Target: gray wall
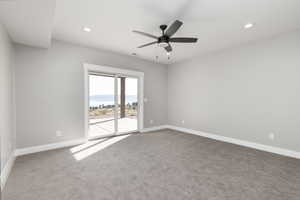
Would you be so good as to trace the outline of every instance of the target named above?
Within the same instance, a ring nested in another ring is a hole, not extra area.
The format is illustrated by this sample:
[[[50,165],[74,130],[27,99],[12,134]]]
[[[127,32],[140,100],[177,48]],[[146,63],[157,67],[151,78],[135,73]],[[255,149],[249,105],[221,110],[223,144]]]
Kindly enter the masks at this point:
[[[4,27],[0,23],[0,121],[1,155],[1,170],[2,170],[12,153],[15,147],[14,116],[14,100],[13,79],[13,69],[14,71],[13,62],[13,48],[9,37]]]
[[[267,40],[261,41],[243,46],[225,50],[224,51],[200,57],[189,61],[176,64],[168,67],[168,120],[169,124],[212,133],[239,139],[300,151],[300,36],[300,32],[295,32]],[[272,132],[275,133],[275,140],[270,140],[267,135]],[[185,120],[184,125],[181,120]]]
[[[17,116],[17,147],[21,148],[75,139],[84,138],[84,96],[83,63],[86,62],[94,64],[104,65],[143,71],[145,75],[144,95],[148,100],[144,107],[144,127],[156,126],[166,124],[167,120],[167,67],[163,65],[157,64],[129,56],[120,55],[108,52],[78,46],[57,41],[53,41],[51,48],[47,49],[34,48],[21,45],[15,45],[16,55],[16,94]],[[64,133],[62,137],[56,137],[55,130],[60,130]],[[148,123],[151,119],[155,121],[153,124]]]
[[[84,96],[82,63],[86,62],[137,70],[145,72],[145,96],[149,100],[145,105],[145,127],[169,124],[212,133],[234,138],[300,151],[300,125],[300,81],[299,77],[300,67],[300,44],[299,31],[271,39],[233,48],[172,65],[168,67],[128,56],[78,46],[58,41],[54,41],[50,49],[41,49],[15,44],[16,58],[17,132],[17,147],[20,148],[82,138],[84,130],[84,110],[83,106]],[[55,130],[63,130],[63,136],[57,138],[55,134]],[[275,133],[275,140],[269,140],[268,133]],[[154,119],[154,124],[149,123],[150,119]]]

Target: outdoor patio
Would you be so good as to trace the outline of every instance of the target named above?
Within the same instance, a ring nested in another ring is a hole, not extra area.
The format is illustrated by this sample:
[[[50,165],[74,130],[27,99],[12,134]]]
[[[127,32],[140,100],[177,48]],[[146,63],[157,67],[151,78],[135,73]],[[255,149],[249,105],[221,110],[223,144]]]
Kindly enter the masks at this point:
[[[94,138],[92,137],[104,136],[109,135],[114,133],[114,119],[112,118],[104,118],[102,119],[90,119],[89,122],[89,137]],[[118,118],[118,127],[119,133],[122,133],[131,131],[136,130],[138,129],[137,125],[137,121],[136,117],[125,117],[123,118]]]

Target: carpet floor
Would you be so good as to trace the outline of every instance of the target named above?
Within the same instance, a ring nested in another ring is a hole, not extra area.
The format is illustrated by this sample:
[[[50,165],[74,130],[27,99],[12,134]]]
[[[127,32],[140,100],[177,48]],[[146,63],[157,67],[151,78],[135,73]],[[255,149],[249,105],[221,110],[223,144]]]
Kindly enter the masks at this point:
[[[18,157],[13,168],[2,196],[3,200],[146,200],[183,200],[187,199],[208,200],[300,200],[300,160],[290,158],[205,138],[169,130],[164,130],[156,132],[111,138],[93,141],[87,144],[74,147],[44,152]]]

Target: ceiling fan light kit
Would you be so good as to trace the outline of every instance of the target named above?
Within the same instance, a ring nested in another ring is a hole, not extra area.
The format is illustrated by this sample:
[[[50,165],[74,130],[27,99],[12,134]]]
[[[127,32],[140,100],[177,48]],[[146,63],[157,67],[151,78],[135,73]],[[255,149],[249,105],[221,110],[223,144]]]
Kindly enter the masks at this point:
[[[155,44],[158,44],[158,46],[163,48],[168,52],[166,53],[170,53],[173,50],[170,43],[195,43],[197,42],[197,38],[183,37],[172,37],[178,30],[183,24],[181,21],[177,20],[175,20],[169,27],[166,25],[160,25],[160,28],[162,32],[162,36],[158,37],[154,35],[139,31],[134,30],[133,32],[141,35],[155,39],[156,39],[156,41],[145,44],[137,47],[137,48],[141,48]],[[168,55],[169,56],[171,54],[168,54]]]

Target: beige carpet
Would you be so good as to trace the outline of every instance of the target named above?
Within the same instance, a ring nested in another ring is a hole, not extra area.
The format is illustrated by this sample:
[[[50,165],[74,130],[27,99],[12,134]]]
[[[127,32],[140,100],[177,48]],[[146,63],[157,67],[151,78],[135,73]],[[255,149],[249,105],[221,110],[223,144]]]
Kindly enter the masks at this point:
[[[121,200],[185,200],[189,199],[206,200],[300,200],[300,160],[290,158],[246,148],[201,137],[172,131],[166,130],[156,132],[109,139],[98,141],[82,146],[45,152],[24,156],[17,159],[4,191],[3,200],[100,200],[104,199]]]

